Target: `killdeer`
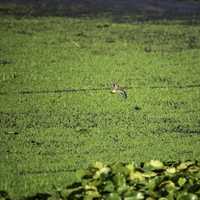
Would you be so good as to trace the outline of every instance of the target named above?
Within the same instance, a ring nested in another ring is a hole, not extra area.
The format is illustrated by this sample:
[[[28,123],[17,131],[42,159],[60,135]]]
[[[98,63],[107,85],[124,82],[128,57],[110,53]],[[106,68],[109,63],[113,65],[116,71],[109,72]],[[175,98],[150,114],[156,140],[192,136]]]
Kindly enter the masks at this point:
[[[127,94],[126,91],[117,84],[115,83],[113,83],[112,86],[112,91],[110,92],[115,93],[116,93],[120,95],[124,98],[126,99],[127,98]]]

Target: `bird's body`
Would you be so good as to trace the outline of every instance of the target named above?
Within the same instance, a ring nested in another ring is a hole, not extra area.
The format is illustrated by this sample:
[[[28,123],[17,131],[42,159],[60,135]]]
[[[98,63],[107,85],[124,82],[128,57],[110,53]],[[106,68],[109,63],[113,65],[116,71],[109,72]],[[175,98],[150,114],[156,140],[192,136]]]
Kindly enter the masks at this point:
[[[126,91],[117,84],[114,83],[112,86],[112,91],[110,92],[115,93],[116,93],[120,95],[124,98],[126,99],[127,98],[127,94]]]

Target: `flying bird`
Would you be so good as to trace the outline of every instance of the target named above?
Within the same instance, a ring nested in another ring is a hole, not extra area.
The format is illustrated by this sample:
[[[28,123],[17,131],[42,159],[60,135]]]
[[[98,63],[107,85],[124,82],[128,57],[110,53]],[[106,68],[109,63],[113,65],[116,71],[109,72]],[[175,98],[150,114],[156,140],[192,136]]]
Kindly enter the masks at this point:
[[[113,83],[112,86],[112,91],[111,92],[115,94],[119,94],[121,96],[125,99],[127,98],[127,94],[126,91],[117,84],[115,83]]]

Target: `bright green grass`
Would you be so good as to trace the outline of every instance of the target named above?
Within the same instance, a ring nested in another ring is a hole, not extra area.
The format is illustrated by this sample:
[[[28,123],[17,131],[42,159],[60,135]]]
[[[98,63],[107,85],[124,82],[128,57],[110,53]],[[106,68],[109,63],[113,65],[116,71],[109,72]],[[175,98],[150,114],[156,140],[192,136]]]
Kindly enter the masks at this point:
[[[200,159],[200,75],[200,26],[194,26],[176,22],[135,24],[119,24],[103,19],[78,19],[49,17],[51,18],[26,18],[18,20],[12,17],[0,17],[0,94],[0,190],[7,190],[14,196],[20,196],[45,191],[50,191],[55,186],[63,186],[74,180],[74,171],[97,160],[107,163],[118,161],[140,161],[153,159],[172,160]],[[123,86],[128,87],[128,100],[123,100],[120,96],[112,95],[108,89],[114,80]],[[76,89],[76,92],[66,92],[65,89]],[[21,92],[31,92],[25,95]],[[79,92],[78,89],[86,89]]]

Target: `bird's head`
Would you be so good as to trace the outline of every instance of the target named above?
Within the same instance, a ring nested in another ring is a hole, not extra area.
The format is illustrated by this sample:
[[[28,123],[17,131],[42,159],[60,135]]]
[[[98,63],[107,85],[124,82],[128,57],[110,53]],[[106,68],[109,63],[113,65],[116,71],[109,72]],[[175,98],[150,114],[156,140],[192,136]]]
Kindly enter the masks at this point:
[[[113,83],[112,86],[112,91],[110,92],[115,93],[116,93],[119,88],[119,86],[115,83]]]

